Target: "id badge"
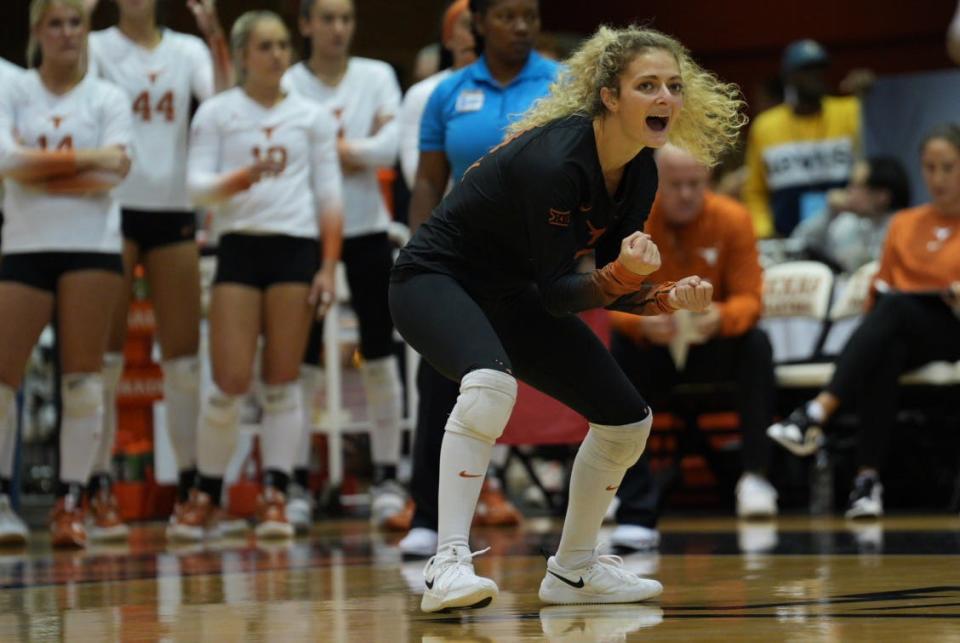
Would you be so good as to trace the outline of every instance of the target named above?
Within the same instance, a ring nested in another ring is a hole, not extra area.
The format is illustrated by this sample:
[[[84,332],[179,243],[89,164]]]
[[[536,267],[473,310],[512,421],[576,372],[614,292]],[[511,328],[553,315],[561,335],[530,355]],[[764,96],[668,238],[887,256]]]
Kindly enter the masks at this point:
[[[480,90],[464,90],[458,96],[455,107],[457,112],[475,112],[480,111],[483,107],[485,99],[485,94]]]

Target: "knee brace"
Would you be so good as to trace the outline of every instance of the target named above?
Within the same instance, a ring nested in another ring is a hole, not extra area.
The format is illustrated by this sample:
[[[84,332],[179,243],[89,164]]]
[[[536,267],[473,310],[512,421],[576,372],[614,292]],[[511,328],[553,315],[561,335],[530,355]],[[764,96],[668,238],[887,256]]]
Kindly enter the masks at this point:
[[[124,355],[121,353],[105,353],[103,360],[102,372],[103,380],[103,385],[106,392],[112,394],[117,390],[124,368]]]
[[[388,357],[364,361],[360,369],[368,402],[372,406],[377,406],[399,402],[400,385],[397,359],[394,355]]]
[[[185,356],[164,361],[162,367],[165,387],[175,390],[188,393],[198,390],[200,377],[200,366],[199,359],[195,356]]]
[[[62,376],[61,381],[61,395],[64,417],[74,419],[89,418],[103,411],[104,379],[100,373],[75,373]]]
[[[214,385],[204,402],[197,437],[197,467],[200,473],[209,477],[224,477],[236,446],[240,411],[240,397],[225,394]]]
[[[646,442],[652,427],[653,415],[651,410],[643,420],[631,424],[615,426],[590,423],[590,431],[579,449],[578,457],[584,458],[594,468],[606,471],[623,471],[635,464],[644,451]]]
[[[239,420],[240,408],[240,397],[225,394],[214,386],[206,401],[205,408],[203,414],[205,423],[213,428],[234,428]]]
[[[470,372],[461,379],[460,393],[446,425],[446,430],[473,438],[492,445],[502,434],[511,414],[517,395],[517,382],[515,378],[503,372],[490,369],[481,369]]]
[[[265,385],[262,389],[260,397],[263,410],[265,414],[277,414],[298,409],[300,400],[300,391],[299,382],[296,381],[277,385]]]

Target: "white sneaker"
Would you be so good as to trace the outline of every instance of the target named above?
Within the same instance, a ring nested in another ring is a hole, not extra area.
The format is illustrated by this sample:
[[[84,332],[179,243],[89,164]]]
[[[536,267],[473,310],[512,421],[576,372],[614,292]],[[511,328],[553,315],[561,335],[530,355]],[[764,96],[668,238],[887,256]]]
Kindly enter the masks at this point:
[[[298,485],[291,484],[286,507],[286,515],[290,524],[293,525],[297,533],[308,533],[312,525],[314,504],[309,493],[300,488]]]
[[[636,525],[618,525],[613,531],[609,538],[611,546],[629,549],[636,551],[650,551],[658,548],[660,541],[660,535],[658,530]]]
[[[395,481],[389,480],[379,485],[371,486],[370,490],[371,498],[371,520],[373,524],[379,527],[389,518],[403,512],[406,506],[406,493],[403,487]]]
[[[778,511],[777,503],[778,493],[766,478],[753,473],[744,473],[739,480],[736,487],[736,515],[741,518],[770,518],[777,515]]]
[[[883,516],[883,486],[877,477],[864,476],[856,479],[850,497],[849,505],[844,517],[849,519],[874,519]]]
[[[623,560],[619,556],[607,555],[600,555],[595,552],[592,560],[579,569],[565,569],[558,564],[554,555],[549,558],[547,564],[547,572],[538,591],[541,602],[554,604],[625,603],[640,602],[659,595],[663,589],[662,585],[656,580],[642,578],[623,568]]]
[[[426,528],[416,527],[411,529],[398,545],[400,551],[405,557],[428,558],[432,556],[436,553],[438,544],[438,532]]]
[[[0,494],[0,545],[14,546],[26,544],[29,536],[29,530],[25,523],[15,512],[12,507],[8,495],[4,494]]]
[[[487,606],[499,593],[498,587],[492,580],[477,576],[472,563],[473,557],[488,552],[489,548],[472,553],[465,547],[454,547],[437,554],[429,560],[424,570],[424,582],[426,589],[421,600],[421,610],[428,613],[457,608],[481,608]]]

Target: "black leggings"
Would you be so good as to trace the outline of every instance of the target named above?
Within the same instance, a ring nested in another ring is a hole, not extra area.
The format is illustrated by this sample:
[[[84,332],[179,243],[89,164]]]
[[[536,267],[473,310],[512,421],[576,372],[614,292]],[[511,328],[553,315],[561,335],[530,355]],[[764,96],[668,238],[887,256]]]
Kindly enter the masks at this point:
[[[960,320],[945,303],[933,297],[895,294],[882,296],[851,337],[836,363],[836,370],[827,390],[843,402],[856,401],[860,434],[858,442],[858,465],[863,467],[882,468],[887,457],[899,401],[899,377],[906,372],[935,360],[960,360]]]
[[[383,232],[344,239],[343,243],[342,256],[351,297],[350,304],[356,314],[359,327],[361,355],[368,360],[381,358],[394,354],[393,327],[387,302],[387,293],[389,286],[389,275],[393,262],[391,245],[387,233]],[[307,364],[320,365],[323,340],[323,320],[313,324],[303,362]]]
[[[499,370],[510,374],[567,405],[595,424],[624,425],[640,421],[648,415],[647,405],[600,340],[584,322],[574,315],[555,317],[545,310],[533,285],[493,298],[475,298],[459,283],[450,276],[426,272],[391,284],[389,302],[394,322],[406,341],[447,378],[458,382],[468,372],[478,369]]]

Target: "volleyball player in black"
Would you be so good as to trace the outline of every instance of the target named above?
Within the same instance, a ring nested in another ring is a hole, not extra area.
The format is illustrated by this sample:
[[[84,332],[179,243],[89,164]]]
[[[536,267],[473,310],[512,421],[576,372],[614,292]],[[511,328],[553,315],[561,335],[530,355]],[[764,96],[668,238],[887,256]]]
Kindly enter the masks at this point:
[[[448,420],[441,450],[439,501],[439,548],[425,569],[424,611],[487,605],[498,592],[495,582],[474,574],[467,534],[493,444],[503,432],[516,397],[517,377],[586,416],[591,426],[575,460],[567,515],[557,555],[550,558],[539,597],[552,603],[640,601],[660,593],[660,584],[623,570],[620,559],[598,555],[595,542],[606,509],[625,472],[641,455],[653,420],[650,409],[601,342],[575,313],[598,307],[644,314],[670,313],[678,309],[702,310],[711,302],[712,285],[694,276],[669,284],[647,278],[660,266],[659,252],[642,228],[656,193],[657,177],[651,149],[665,144],[673,127],[695,145],[702,144],[711,125],[697,120],[699,111],[685,118],[682,69],[695,77],[701,96],[736,102],[716,79],[697,68],[677,41],[652,30],[632,28],[617,31],[603,28],[568,63],[570,74],[517,125],[525,130],[477,162],[402,251],[392,273],[390,304],[394,322],[405,339],[445,376],[460,382],[460,395]],[[578,257],[593,252],[597,269],[576,273]],[[697,151],[708,157],[720,146],[705,145]]]

